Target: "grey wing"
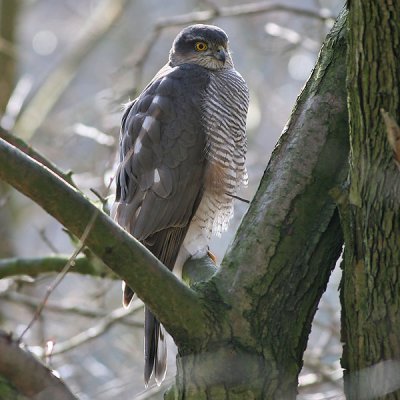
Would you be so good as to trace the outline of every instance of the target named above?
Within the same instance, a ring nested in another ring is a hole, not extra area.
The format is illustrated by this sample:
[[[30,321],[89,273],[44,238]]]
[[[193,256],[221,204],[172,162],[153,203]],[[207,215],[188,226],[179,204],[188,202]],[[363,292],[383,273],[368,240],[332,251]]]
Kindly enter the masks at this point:
[[[202,184],[205,166],[205,135],[201,117],[202,96],[208,83],[208,73],[200,67],[184,65],[174,68],[164,68],[136,100],[127,107],[122,122],[120,144],[120,164],[116,178],[117,188],[116,193],[115,216],[116,221],[150,249],[166,266],[172,268],[191,219],[195,212],[202,195]]]

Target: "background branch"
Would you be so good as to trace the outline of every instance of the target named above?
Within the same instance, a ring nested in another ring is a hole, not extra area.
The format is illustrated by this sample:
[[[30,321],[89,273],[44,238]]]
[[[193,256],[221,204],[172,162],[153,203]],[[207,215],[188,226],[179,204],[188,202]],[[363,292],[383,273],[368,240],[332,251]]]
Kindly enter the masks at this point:
[[[36,276],[40,274],[54,272],[60,272],[68,261],[69,257],[61,255],[52,256],[33,258],[16,258],[0,259],[0,279],[20,275]],[[102,267],[101,262],[95,263],[85,256],[80,256],[75,259],[74,264],[71,269],[71,272],[81,273],[79,274],[101,277],[111,277],[112,275],[109,271]]]
[[[51,353],[51,356],[61,354],[76,348],[106,333],[114,324],[119,322],[128,316],[143,308],[143,304],[137,300],[129,309],[119,308],[112,311],[102,318],[98,323],[62,342],[58,342],[54,343],[54,347]],[[40,357],[44,357],[46,355],[45,350],[41,347],[35,347],[35,354]],[[136,323],[135,327],[142,327],[143,323]]]
[[[77,306],[76,305],[72,306],[58,302],[52,302],[48,301],[44,310],[48,311],[60,313],[64,315],[67,314],[76,314],[76,315],[88,318],[103,318],[110,314],[110,312],[99,308],[92,308]],[[12,291],[7,291],[0,294],[0,298],[5,301],[18,304],[24,305],[31,308],[37,308],[40,304],[42,300],[35,297]],[[118,321],[120,323],[128,326],[137,327],[137,322],[131,320],[122,316]],[[135,305],[133,305],[134,311],[138,310]],[[141,308],[144,306],[140,302]]]
[[[27,139],[31,138],[43,122],[48,114],[75,76],[79,66],[86,58],[92,49],[97,45],[123,14],[125,7],[128,2],[127,0],[102,0],[84,26],[78,39],[73,43],[77,43],[68,50],[59,64],[47,77],[26,107],[19,116],[14,127],[17,132],[20,132],[22,138]]]
[[[326,9],[315,10],[302,7],[291,6],[265,1],[232,6],[225,6],[219,7],[215,4],[210,10],[192,12],[165,18],[160,18],[154,26],[150,34],[145,40],[133,59],[128,60],[125,64],[134,69],[134,84],[137,85],[141,81],[142,69],[148,58],[153,47],[165,29],[180,26],[201,23],[206,23],[210,22],[216,18],[229,18],[256,15],[264,13],[279,12],[293,13],[300,16],[311,18],[315,18],[322,21],[334,20],[335,16],[330,11]]]

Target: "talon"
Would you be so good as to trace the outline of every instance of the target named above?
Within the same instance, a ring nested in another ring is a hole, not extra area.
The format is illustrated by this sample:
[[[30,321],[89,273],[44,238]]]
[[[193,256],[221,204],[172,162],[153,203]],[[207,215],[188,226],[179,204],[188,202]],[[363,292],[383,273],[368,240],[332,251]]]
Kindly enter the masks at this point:
[[[208,249],[207,254],[209,257],[214,263],[215,264],[217,264],[217,259],[215,255],[209,250]]]

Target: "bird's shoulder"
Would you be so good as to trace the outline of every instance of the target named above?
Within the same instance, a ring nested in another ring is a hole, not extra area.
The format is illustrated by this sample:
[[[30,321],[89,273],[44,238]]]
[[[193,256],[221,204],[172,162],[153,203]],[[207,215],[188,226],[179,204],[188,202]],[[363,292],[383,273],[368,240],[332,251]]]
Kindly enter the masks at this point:
[[[209,71],[202,67],[194,64],[184,64],[177,66],[173,66],[166,64],[154,77],[137,98],[125,105],[124,111],[121,124],[121,133],[128,131],[134,134],[136,130],[127,124],[128,120],[136,119],[142,117],[146,114],[151,115],[164,122],[166,122],[172,118],[180,117],[179,113],[188,117],[188,113],[195,112],[199,109],[210,80],[210,76]]]

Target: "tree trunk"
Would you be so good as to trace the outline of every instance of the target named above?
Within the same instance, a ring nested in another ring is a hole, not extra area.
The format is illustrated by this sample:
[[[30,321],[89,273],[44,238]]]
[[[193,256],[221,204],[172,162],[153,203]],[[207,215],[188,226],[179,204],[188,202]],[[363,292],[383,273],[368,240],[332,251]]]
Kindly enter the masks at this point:
[[[350,183],[348,201],[340,208],[345,238],[345,256],[341,298],[343,310],[342,319],[342,340],[345,344],[342,362],[345,372],[345,390],[348,399],[400,399],[400,211],[400,174],[393,159],[381,110],[386,110],[395,120],[400,121],[400,2],[396,0],[351,0],[349,5],[348,86],[348,97],[350,124],[351,148],[349,179]]]

